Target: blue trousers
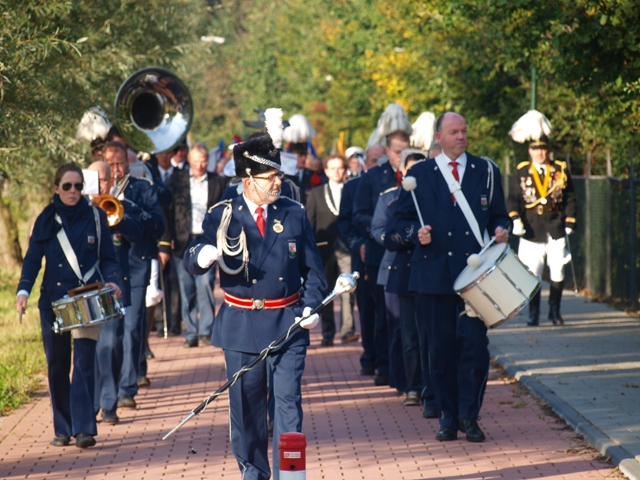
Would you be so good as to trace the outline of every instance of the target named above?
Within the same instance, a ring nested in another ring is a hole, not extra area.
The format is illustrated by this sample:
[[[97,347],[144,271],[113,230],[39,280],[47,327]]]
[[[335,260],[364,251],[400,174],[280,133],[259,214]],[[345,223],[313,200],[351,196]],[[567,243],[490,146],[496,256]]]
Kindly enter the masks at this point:
[[[436,401],[440,412],[440,425],[455,428],[458,424],[458,418],[469,419],[477,419],[481,408],[489,370],[489,359],[487,329],[481,320],[460,314],[464,309],[464,304],[461,298],[455,294],[447,295],[416,294],[416,308],[419,320],[418,325],[422,345],[428,344],[428,356]]]
[[[245,480],[268,480],[271,476],[268,457],[267,408],[267,365],[273,370],[274,421],[273,448],[273,478],[279,480],[279,456],[278,445],[280,434],[287,432],[301,432],[303,418],[301,388],[301,380],[305,364],[306,346],[285,347],[283,351],[277,350],[241,377],[229,390],[230,414],[230,433],[232,449]],[[227,378],[231,379],[236,372],[256,358],[257,354],[239,352],[224,350]]]
[[[101,408],[104,410],[116,410],[118,394],[118,388],[123,358],[124,317],[117,317],[117,318],[103,323],[102,331],[98,340],[96,350],[96,384],[94,406],[96,412]]]
[[[73,373],[70,381],[71,359],[72,354],[70,333],[57,334],[52,331],[53,322],[55,317],[52,309],[41,309],[40,313],[43,345],[47,362],[47,373],[53,414],[54,430],[55,435],[75,436],[80,433],[96,435],[97,431],[94,408],[94,368],[96,345],[96,341],[89,339],[74,339],[73,344]]]
[[[403,354],[403,342],[401,328],[399,296],[395,294],[385,292],[385,300],[388,337],[389,341],[388,345],[389,371],[389,386],[396,389],[401,392],[407,392],[407,382]]]
[[[379,266],[364,265],[365,275],[364,286],[367,291],[367,301],[373,308],[367,310],[367,322],[373,322],[373,328],[375,351],[375,367],[380,375],[389,375],[389,339],[387,325],[387,315],[385,301],[385,294],[383,285],[377,285],[377,278]]]
[[[186,340],[195,340],[199,336],[211,336],[213,327],[215,312],[215,302],[213,293],[215,276],[215,269],[212,268],[202,275],[191,275],[185,269],[181,258],[174,257],[179,282],[182,314],[182,318],[186,326]]]
[[[374,369],[376,364],[375,333],[375,308],[373,300],[373,292],[367,286],[365,280],[365,272],[364,265],[358,254],[352,256],[352,270],[360,272],[360,278],[358,281],[358,286],[355,292],[359,315],[360,323],[361,340],[363,351],[360,360],[361,367]]]

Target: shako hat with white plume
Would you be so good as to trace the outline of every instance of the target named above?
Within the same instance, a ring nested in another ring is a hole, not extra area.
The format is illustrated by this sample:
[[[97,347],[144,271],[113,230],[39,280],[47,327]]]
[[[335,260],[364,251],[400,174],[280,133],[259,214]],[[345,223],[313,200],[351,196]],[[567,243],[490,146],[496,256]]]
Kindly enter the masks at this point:
[[[514,141],[520,143],[530,142],[528,147],[537,146],[549,146],[549,136],[552,130],[551,124],[547,117],[542,113],[536,110],[529,110],[514,123],[510,130],[509,134]]]
[[[390,103],[380,117],[378,121],[376,129],[371,134],[367,143],[368,148],[374,145],[378,145],[387,146],[387,136],[397,131],[404,131],[410,136],[412,132],[412,127],[407,114],[403,107],[397,103]]]
[[[288,126],[284,129],[283,136],[284,140],[289,144],[289,150],[293,153],[307,153],[307,143],[312,141],[316,134],[316,132],[306,117],[302,114],[294,114],[288,121]]]
[[[281,168],[280,149],[282,145],[283,126],[282,123],[282,110],[278,108],[270,108],[265,111],[265,125],[268,132],[253,136],[245,141],[234,146],[233,153],[236,175],[243,178],[250,177],[273,169],[280,170]]]

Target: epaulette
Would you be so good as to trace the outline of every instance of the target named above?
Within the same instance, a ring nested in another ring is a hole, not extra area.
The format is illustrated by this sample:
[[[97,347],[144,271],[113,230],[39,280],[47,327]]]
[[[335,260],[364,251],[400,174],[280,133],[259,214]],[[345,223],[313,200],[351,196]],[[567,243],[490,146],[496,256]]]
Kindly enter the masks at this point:
[[[232,199],[225,199],[227,200],[223,200],[215,204],[209,208],[208,213],[209,213],[214,209],[218,207],[218,206],[225,205],[225,206],[231,203]]]
[[[520,163],[519,163],[516,168],[519,170],[519,169],[523,168],[531,163],[531,161],[524,161]]]
[[[138,180],[143,180],[147,182],[152,185],[154,185],[152,180],[145,177],[132,177],[135,178]]]
[[[399,188],[398,186],[394,186],[380,193],[380,197],[381,196],[387,193],[395,190]]]
[[[562,167],[563,170],[567,170],[567,163],[564,161],[558,160],[554,160],[554,164],[555,163]]]

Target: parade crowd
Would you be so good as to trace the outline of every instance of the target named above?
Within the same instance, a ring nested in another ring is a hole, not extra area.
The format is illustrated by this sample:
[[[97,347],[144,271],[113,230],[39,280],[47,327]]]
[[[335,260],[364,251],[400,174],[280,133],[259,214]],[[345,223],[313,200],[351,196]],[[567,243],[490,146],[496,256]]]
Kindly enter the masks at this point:
[[[393,103],[384,111],[366,147],[352,146],[319,159],[313,147],[314,129],[300,113],[284,121],[278,108],[262,112],[253,134],[227,148],[210,149],[188,136],[171,149],[151,155],[138,152],[98,108],[85,113],[77,134],[91,146],[91,164],[84,170],[75,164],[62,165],[55,174],[53,200],[36,219],[17,292],[16,309],[23,312],[44,257],[46,261],[38,305],[47,364],[56,446],[95,446],[99,423],[118,424],[118,409],[137,408],[137,392],[153,383],[146,363],[155,357],[147,344],[149,335],[184,337],[184,348],[218,347],[224,351],[228,380],[295,324],[301,325],[259,365],[247,372],[229,389],[231,443],[243,479],[278,478],[278,439],[281,433],[303,431],[301,383],[311,328],[322,329],[321,348],[361,342],[360,372],[378,386],[391,387],[405,407],[421,407],[425,419],[439,419],[438,441],[455,441],[461,431],[469,442],[484,442],[485,435],[478,422],[489,371],[487,325],[466,306],[453,284],[484,243],[474,231],[505,245],[512,235],[521,237],[517,256],[539,278],[546,263],[552,280],[548,319],[560,327],[564,266],[570,260],[565,237],[576,229],[576,201],[567,165],[552,159],[551,126],[543,114],[514,123],[512,138],[528,145],[529,159],[522,159],[505,195],[499,167],[487,157],[467,151],[467,122],[462,114],[447,111],[438,118],[426,111],[412,124],[401,106]],[[113,297],[126,309],[123,315],[95,326],[54,333],[55,314],[52,304],[74,290],[95,283],[113,290]],[[341,273],[360,272],[357,291],[341,294],[337,317],[332,304],[312,314],[331,291]],[[529,302],[529,326],[539,326],[541,308],[539,291]],[[83,195],[87,175],[98,173],[99,192]],[[215,275],[225,296],[221,305],[214,304]],[[119,208],[116,221],[104,206]],[[273,456],[269,461],[268,438],[273,437]]]

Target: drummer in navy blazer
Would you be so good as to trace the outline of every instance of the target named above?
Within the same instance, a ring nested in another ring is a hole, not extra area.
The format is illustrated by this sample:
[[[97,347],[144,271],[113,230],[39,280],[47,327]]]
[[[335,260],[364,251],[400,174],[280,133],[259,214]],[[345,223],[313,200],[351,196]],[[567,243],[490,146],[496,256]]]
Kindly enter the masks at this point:
[[[184,255],[185,268],[192,274],[204,274],[215,262],[219,265],[220,285],[225,294],[225,301],[219,310],[214,324],[212,344],[224,350],[227,375],[229,379],[297,321],[321,303],[326,286],[322,263],[309,221],[302,205],[279,195],[282,180],[278,136],[273,132],[274,140],[266,134],[234,146],[236,173],[244,183],[243,195],[219,203],[210,209],[203,223],[203,233],[194,239]],[[230,410],[230,435],[233,451],[245,480],[262,480],[270,478],[267,425],[267,364],[273,371],[273,389],[275,400],[273,447],[273,476],[277,480],[279,469],[278,440],[282,432],[301,432],[302,422],[301,381],[309,338],[308,330],[318,323],[319,315],[301,321],[302,329],[296,330],[287,341],[239,379],[229,390]]]
[[[407,174],[416,179],[417,187],[414,191],[425,225],[421,227],[411,193],[403,190],[398,201],[397,214],[389,229],[402,234],[405,241],[417,245],[413,252],[409,289],[416,293],[416,308],[421,336],[428,337],[430,367],[440,418],[440,428],[435,438],[441,441],[456,440],[458,430],[465,432],[467,441],[482,442],[486,437],[477,423],[488,376],[489,360],[487,328],[480,319],[466,315],[463,301],[453,290],[454,281],[466,266],[469,255],[479,252],[481,248],[458,204],[454,200],[434,158],[414,165]],[[438,158],[446,160],[454,176],[458,175],[463,192],[482,232],[487,231],[499,242],[508,242],[509,218],[507,214],[499,169],[492,161],[466,153],[467,129],[464,117],[449,111],[439,118],[436,125],[436,138],[442,146],[443,152]]]
[[[73,338],[73,375],[70,383],[69,377],[71,366],[71,335],[69,331],[59,334],[51,330],[55,319],[52,304],[67,295],[67,291],[80,286],[100,281],[107,287],[114,287],[116,297],[121,294],[119,286],[121,279],[120,269],[116,259],[105,212],[95,207],[91,207],[81,193],[84,181],[82,170],[74,162],[60,166],[54,177],[55,193],[52,201],[36,219],[23,265],[16,301],[17,312],[23,312],[27,305],[27,299],[33,287],[44,257],[46,261],[38,305],[48,372],[49,389],[52,407],[55,438],[51,444],[55,446],[68,446],[73,435],[76,439],[76,447],[86,448],[96,444],[94,437],[97,433],[94,406],[94,364],[97,340],[89,338]],[[66,235],[70,251],[65,252],[61,244],[61,229]],[[77,264],[78,275],[72,266]]]

